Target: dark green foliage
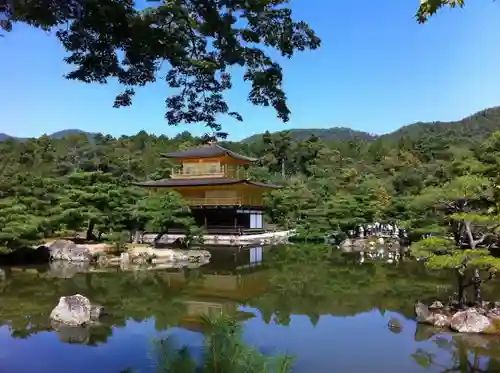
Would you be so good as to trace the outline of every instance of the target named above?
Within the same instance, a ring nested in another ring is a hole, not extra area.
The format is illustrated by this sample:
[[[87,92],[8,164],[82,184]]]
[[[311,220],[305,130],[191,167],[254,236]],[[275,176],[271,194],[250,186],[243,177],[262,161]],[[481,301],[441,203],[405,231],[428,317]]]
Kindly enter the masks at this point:
[[[419,23],[424,23],[440,9],[443,7],[448,6],[452,8],[459,7],[463,7],[466,0],[421,0],[420,5],[416,14],[416,18]]]
[[[288,132],[294,140],[305,140],[313,136],[314,136],[326,141],[353,140],[361,140],[370,141],[376,139],[377,137],[366,132],[353,130],[349,128],[335,127],[336,128],[320,129],[313,129],[309,128],[305,129],[293,129],[280,132]],[[265,135],[258,134],[244,139],[243,142],[249,143],[257,141]]]
[[[443,127],[443,134],[414,131],[412,136],[390,139],[338,141],[327,141],[314,136],[298,141],[289,133],[273,134],[267,133],[253,142],[223,143],[233,150],[259,158],[259,163],[249,171],[253,179],[285,186],[266,195],[269,222],[287,228],[297,228],[301,237],[317,238],[341,229],[346,230],[361,222],[395,221],[417,233],[442,233],[448,231],[450,214],[445,207],[458,198],[471,195],[483,204],[481,214],[498,214],[500,203],[498,162],[500,158],[499,135],[493,135],[487,141],[481,142],[487,132],[473,133],[465,141],[463,136],[454,137]],[[105,239],[107,235],[126,232],[133,238],[138,230],[160,231],[170,224],[181,224],[194,228],[186,207],[176,193],[147,194],[145,190],[130,186],[130,182],[169,177],[173,164],[159,154],[198,145],[203,141],[185,132],[173,138],[150,135],[142,131],[135,136],[115,138],[109,136],[78,134],[60,138],[45,136],[20,142],[10,140],[0,142],[0,214],[0,246],[11,249],[35,244],[48,237],[80,233],[90,239]],[[465,134],[467,126],[456,123],[456,131]]]
[[[171,167],[157,155],[166,145],[173,142],[163,138],[152,138],[143,132],[131,138],[114,139],[100,135],[90,140],[85,134],[79,134],[59,139],[44,137],[23,142],[7,141],[0,143],[1,158],[0,163],[0,205],[0,245],[5,251],[39,244],[45,237],[82,235],[90,240],[109,238],[105,236],[119,233],[121,238],[126,231],[131,238],[136,231],[148,228],[160,231],[171,223],[183,224],[189,227],[192,221],[185,217],[189,211],[177,194],[148,195],[144,189],[129,186],[129,181],[151,177],[166,177]]]
[[[337,127],[322,129],[293,129],[276,133],[276,135],[288,133],[293,140],[306,140],[312,136],[328,142],[335,141],[357,141],[376,142],[378,147],[382,149],[385,142],[397,142],[399,147],[413,146],[417,145],[423,150],[428,147],[437,150],[453,143],[476,142],[485,140],[494,132],[500,129],[500,107],[493,107],[478,112],[461,120],[448,122],[434,122],[430,123],[418,122],[404,126],[393,132],[382,135],[375,135],[370,133],[342,127]],[[247,138],[242,141],[248,143],[261,141],[264,136],[259,134]]]
[[[473,300],[477,303],[481,302],[481,288],[483,283],[493,278],[500,269],[500,259],[496,256],[500,247],[500,212],[498,208],[500,204],[499,193],[500,153],[497,148],[500,137],[500,133],[496,132],[483,146],[483,152],[478,153],[477,157],[469,158],[467,170],[460,173],[448,182],[442,185],[425,188],[420,195],[415,198],[415,202],[422,207],[434,208],[435,215],[428,218],[435,228],[441,228],[441,233],[445,233],[449,236],[431,237],[416,243],[412,246],[412,251],[415,256],[425,259],[428,267],[435,268],[448,268],[456,270],[458,281],[457,301],[462,306],[465,302],[465,291],[469,286],[475,290]],[[460,166],[454,170],[460,170]],[[453,161],[452,166],[457,164]]]

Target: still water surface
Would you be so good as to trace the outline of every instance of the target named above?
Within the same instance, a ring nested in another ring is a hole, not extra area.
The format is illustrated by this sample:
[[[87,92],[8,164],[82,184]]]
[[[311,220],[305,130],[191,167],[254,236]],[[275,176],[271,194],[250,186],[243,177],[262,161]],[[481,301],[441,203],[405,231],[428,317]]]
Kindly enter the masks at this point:
[[[295,248],[284,248],[241,250],[237,256],[226,249],[217,249],[211,263],[202,267],[143,271],[113,271],[76,273],[55,268],[8,269],[6,278],[0,284],[0,372],[17,373],[118,373],[128,368],[147,373],[155,371],[150,352],[155,338],[170,335],[196,353],[202,350],[203,338],[196,320],[197,315],[225,312],[242,320],[245,325],[245,340],[267,353],[287,352],[296,356],[295,373],[347,373],[500,372],[500,339],[488,339],[478,336],[463,337],[439,332],[413,322],[413,300],[436,296],[445,298],[454,290],[448,274],[428,272],[418,263],[404,262],[390,264],[368,260],[360,264],[357,256],[304,247],[305,255]],[[102,325],[89,330],[82,329],[78,334],[52,331],[48,317],[61,295],[82,294],[103,305],[112,313],[102,321]],[[486,288],[486,295],[500,299],[500,287],[494,282]],[[389,329],[388,321],[398,319],[401,329]]]

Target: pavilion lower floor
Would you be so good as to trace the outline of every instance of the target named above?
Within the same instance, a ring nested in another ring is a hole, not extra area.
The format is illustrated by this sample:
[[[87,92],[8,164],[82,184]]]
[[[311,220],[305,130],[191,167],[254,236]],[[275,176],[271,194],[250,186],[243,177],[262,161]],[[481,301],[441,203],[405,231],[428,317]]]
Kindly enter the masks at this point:
[[[192,214],[197,226],[203,228],[206,234],[225,235],[245,235],[256,234],[265,232],[264,213],[261,209],[254,209],[250,208],[246,209],[236,208],[191,208]],[[179,227],[169,227],[166,233],[184,233],[183,229]]]
[[[241,247],[251,245],[271,245],[288,242],[289,238],[295,235],[295,230],[286,230],[264,231],[260,233],[245,233],[240,231],[232,234],[227,231],[219,231],[221,233],[211,233],[205,232],[203,235],[203,245],[224,246]],[[185,237],[185,232],[178,231],[176,232],[172,229],[161,237],[161,239],[154,243],[157,245],[169,245],[174,244]],[[141,243],[151,244],[156,239],[157,233],[149,233],[145,232],[142,236]]]

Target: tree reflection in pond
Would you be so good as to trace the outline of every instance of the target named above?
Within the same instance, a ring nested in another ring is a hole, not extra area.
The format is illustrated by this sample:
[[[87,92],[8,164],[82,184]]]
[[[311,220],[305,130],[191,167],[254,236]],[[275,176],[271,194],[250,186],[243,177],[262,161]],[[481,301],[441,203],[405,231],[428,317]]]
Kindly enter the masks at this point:
[[[437,368],[439,373],[493,373],[500,372],[500,338],[492,336],[466,334],[444,335],[437,330],[430,327],[419,325],[414,339],[431,339],[433,343],[437,346],[439,352],[445,352],[445,355],[430,352],[422,348],[417,349],[412,356],[415,361],[421,366],[428,369]]]
[[[294,328],[292,317],[298,315],[308,316],[312,326],[325,327],[322,318],[353,316],[375,310],[386,316],[385,325],[381,325],[380,333],[389,333],[403,341],[412,332],[414,312],[413,305],[416,299],[447,298],[453,289],[454,277],[443,271],[431,272],[418,263],[407,261],[390,264],[369,260],[361,264],[331,247],[294,245],[275,249],[265,253],[262,266],[237,270],[226,263],[218,269],[215,263],[200,268],[122,272],[118,271],[77,273],[70,278],[56,278],[45,268],[7,271],[5,280],[0,281],[0,323],[10,327],[12,338],[25,338],[42,331],[53,330],[48,317],[60,296],[77,293],[85,295],[93,302],[104,305],[111,314],[103,319],[101,325],[74,335],[63,329],[58,330],[57,335],[60,341],[98,346],[108,342],[109,337],[119,328],[124,328],[128,320],[141,322],[152,319],[157,330],[165,330],[177,326],[193,331],[199,331],[196,321],[198,316],[224,313],[243,320],[259,315],[265,324],[277,324]],[[484,372],[494,368],[499,351],[494,343],[483,344],[479,347],[468,341],[452,339],[441,331],[431,330],[418,326],[414,335],[415,354],[420,369],[424,369],[425,361],[432,360],[433,373],[441,363],[452,371],[439,366],[440,372]],[[500,294],[499,282],[493,281],[485,288],[485,293]],[[471,357],[471,365],[465,365],[464,355],[480,352],[477,362]],[[427,339],[436,340],[434,348],[429,348]],[[235,260],[235,267],[243,268],[241,260]],[[463,365],[455,365],[455,359]],[[246,306],[244,313],[240,306]],[[412,360],[409,354],[404,358]]]
[[[366,262],[361,265],[351,263],[350,258],[337,251],[319,247],[297,248],[293,246],[276,252],[273,262],[274,266],[268,270],[270,290],[253,300],[252,305],[260,309],[266,320],[271,320],[274,312],[274,321],[287,320],[290,314],[308,315],[315,319],[317,315],[350,316],[375,309],[398,312],[409,318],[413,317],[413,304],[416,299],[425,299],[437,296],[448,297],[447,289],[452,288],[447,272],[430,272],[418,263],[410,262],[402,262],[397,265],[373,262]]]

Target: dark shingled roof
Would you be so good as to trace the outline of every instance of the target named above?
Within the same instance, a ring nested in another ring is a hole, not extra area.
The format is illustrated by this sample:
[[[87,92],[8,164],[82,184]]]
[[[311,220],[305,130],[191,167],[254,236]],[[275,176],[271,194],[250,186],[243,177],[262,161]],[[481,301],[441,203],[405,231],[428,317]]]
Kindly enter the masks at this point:
[[[182,158],[186,159],[191,158],[209,158],[227,155],[228,156],[238,160],[241,160],[251,162],[255,162],[259,159],[245,156],[234,152],[215,143],[202,146],[190,148],[184,151],[179,152],[165,153],[161,154],[162,157],[169,158]]]
[[[242,179],[216,178],[198,178],[196,179],[165,179],[154,181],[149,181],[143,182],[133,183],[133,185],[150,188],[182,187],[198,186],[221,185],[226,185],[245,184],[252,185],[265,188],[271,188],[276,189],[281,188],[281,186]]]

